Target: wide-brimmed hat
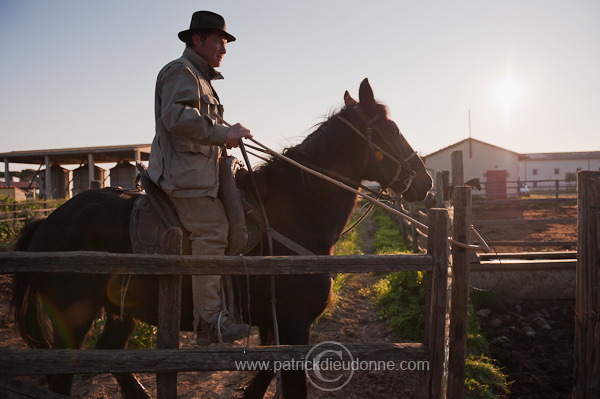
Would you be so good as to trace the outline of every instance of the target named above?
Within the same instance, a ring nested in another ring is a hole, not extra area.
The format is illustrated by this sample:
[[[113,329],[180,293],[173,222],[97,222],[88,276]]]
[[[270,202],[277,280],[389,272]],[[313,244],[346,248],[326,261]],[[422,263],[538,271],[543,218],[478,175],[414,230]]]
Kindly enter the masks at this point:
[[[180,40],[187,43],[193,34],[198,30],[209,29],[219,31],[228,42],[236,41],[236,38],[232,35],[226,32],[226,24],[224,18],[218,14],[208,11],[197,11],[192,16],[190,27],[188,30],[183,31],[178,34]]]

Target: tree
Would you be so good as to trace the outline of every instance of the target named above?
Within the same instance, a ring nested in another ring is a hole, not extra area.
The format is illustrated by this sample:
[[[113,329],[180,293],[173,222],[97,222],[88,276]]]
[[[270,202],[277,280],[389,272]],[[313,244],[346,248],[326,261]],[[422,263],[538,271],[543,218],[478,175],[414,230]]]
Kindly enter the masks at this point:
[[[30,181],[34,178],[35,178],[37,171],[33,169],[23,169],[23,170],[19,172],[18,177],[23,181]]]

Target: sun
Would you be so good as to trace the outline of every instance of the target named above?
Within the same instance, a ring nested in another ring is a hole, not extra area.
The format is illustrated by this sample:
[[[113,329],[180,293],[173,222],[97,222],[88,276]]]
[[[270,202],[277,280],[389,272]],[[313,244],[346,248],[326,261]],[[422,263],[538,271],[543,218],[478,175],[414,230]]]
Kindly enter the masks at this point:
[[[511,110],[521,97],[522,95],[522,88],[520,83],[516,80],[508,73],[504,78],[500,79],[495,85],[494,94],[495,99],[502,105],[506,114],[509,115]]]

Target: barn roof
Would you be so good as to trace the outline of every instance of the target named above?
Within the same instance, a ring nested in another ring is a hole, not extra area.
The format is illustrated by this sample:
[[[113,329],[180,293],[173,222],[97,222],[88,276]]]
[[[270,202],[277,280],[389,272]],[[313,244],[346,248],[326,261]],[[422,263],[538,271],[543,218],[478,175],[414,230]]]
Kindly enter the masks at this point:
[[[483,145],[502,151],[508,152],[516,155],[520,155],[519,154],[513,151],[497,146],[472,138],[467,138],[465,139],[455,143],[448,146],[425,156],[423,158],[427,159],[426,158],[431,156],[453,148],[458,146],[471,140],[472,142],[476,142]]]
[[[131,161],[135,161],[135,151],[139,152],[139,161],[144,161],[148,160],[150,151],[150,144],[138,144],[136,145],[124,145],[74,148],[38,150],[20,151],[16,151],[4,153],[0,153],[0,160],[7,160],[12,163],[35,164],[43,164],[45,161],[45,156],[49,156],[50,162],[61,164],[80,164],[87,161],[87,154],[92,153],[94,158],[94,163],[115,162],[122,160]]]
[[[535,161],[554,160],[577,160],[600,159],[600,151],[587,151],[583,152],[567,152],[545,153],[539,153],[519,154],[519,160],[531,160]]]

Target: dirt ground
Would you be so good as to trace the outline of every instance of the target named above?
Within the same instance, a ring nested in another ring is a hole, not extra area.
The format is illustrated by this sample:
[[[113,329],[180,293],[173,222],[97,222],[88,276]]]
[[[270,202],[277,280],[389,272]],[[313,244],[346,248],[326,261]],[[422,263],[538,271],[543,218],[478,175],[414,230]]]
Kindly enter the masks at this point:
[[[370,287],[379,277],[368,274],[355,274],[349,278],[343,290],[343,299],[329,317],[320,319],[313,329],[312,343],[327,341],[350,342],[394,342],[400,340],[392,334],[385,322],[378,320],[376,307],[369,294]],[[424,372],[365,371],[356,373],[343,389],[331,392],[322,391],[308,384],[310,398],[421,398],[418,387]],[[179,373],[179,398],[240,398],[243,390],[253,376],[248,372],[201,372],[201,373]],[[479,229],[491,240],[575,240],[576,232],[575,227],[564,223],[523,225],[513,228],[509,225],[482,225]],[[474,207],[473,220],[476,227],[478,220],[553,218],[576,217],[576,205],[569,204],[545,209],[522,207]],[[109,375],[77,376],[74,384],[73,396],[79,398],[106,399],[120,397],[119,389],[113,377]],[[10,282],[8,276],[0,276],[0,347],[25,347],[13,330],[13,325],[8,315]],[[151,396],[155,397],[154,375],[138,375]],[[191,334],[181,333],[182,347],[194,345]],[[43,377],[23,378],[33,385],[44,386]],[[531,250],[536,248],[498,248],[499,252]],[[272,382],[266,397],[273,398],[275,389]],[[249,345],[256,346],[258,341],[255,337]],[[513,381],[518,378],[518,371],[514,369]],[[507,364],[500,364],[512,373]],[[520,357],[521,361],[525,361],[526,357]]]
[[[543,398],[566,399],[571,397],[573,370],[574,326],[574,300],[524,300],[519,303],[505,304],[500,303],[480,304],[475,308],[482,330],[490,343],[490,349],[492,356],[504,370],[512,382],[509,398]],[[520,205],[493,206],[482,204],[473,207],[473,223],[490,241],[577,241],[577,225],[572,219],[577,218],[577,206],[575,202],[558,202],[550,201],[545,203],[526,202]],[[496,247],[497,252],[554,251],[577,250],[574,246],[542,247],[528,246]],[[552,223],[520,223],[511,225],[511,219],[524,220],[547,219],[560,219]]]
[[[526,201],[495,204],[484,201],[473,203],[472,224],[484,234],[484,238],[490,241],[577,241],[577,228],[576,224],[577,210],[577,202],[564,200],[559,202],[551,201]],[[495,251],[500,252],[553,251],[576,250],[575,246],[512,246],[496,246]],[[545,223],[534,222],[541,219],[555,219],[555,222]]]

